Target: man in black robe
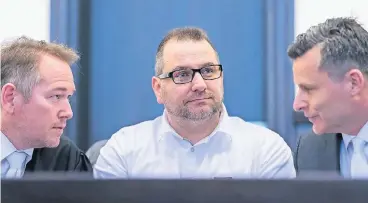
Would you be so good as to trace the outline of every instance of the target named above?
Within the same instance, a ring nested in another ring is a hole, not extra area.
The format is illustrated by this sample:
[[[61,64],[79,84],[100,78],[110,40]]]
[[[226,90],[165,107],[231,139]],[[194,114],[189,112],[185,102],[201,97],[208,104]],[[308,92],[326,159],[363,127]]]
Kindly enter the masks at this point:
[[[40,148],[34,149],[32,159],[27,163],[25,171],[26,174],[30,172],[37,171],[58,171],[63,172],[61,171],[86,172],[92,172],[92,168],[90,162],[85,153],[76,146],[70,139],[65,136],[61,136],[59,146],[55,148]]]
[[[1,46],[1,158],[1,178],[20,178],[31,172],[49,172],[54,171],[87,172],[92,174],[92,167],[87,157],[71,140],[62,136],[67,120],[72,118],[73,114],[69,101],[75,90],[74,78],[70,66],[78,60],[79,56],[71,49],[59,44],[34,40],[26,37],[22,37]]]

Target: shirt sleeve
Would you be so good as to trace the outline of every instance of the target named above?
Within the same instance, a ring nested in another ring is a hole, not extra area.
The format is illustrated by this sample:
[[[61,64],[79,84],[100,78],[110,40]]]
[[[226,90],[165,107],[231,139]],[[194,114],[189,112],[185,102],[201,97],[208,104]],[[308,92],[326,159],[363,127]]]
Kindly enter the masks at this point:
[[[94,177],[97,179],[121,179],[128,178],[127,164],[123,155],[123,147],[119,145],[124,142],[119,141],[119,136],[122,136],[121,132],[118,134],[114,134],[106,144],[105,146],[100,149],[100,154],[94,167]]]
[[[260,163],[259,168],[259,174],[260,178],[268,178],[282,179],[295,178],[296,175],[292,153],[290,148],[283,139],[278,135],[271,139],[267,139],[267,143],[264,143],[262,149],[260,153],[259,162]]]

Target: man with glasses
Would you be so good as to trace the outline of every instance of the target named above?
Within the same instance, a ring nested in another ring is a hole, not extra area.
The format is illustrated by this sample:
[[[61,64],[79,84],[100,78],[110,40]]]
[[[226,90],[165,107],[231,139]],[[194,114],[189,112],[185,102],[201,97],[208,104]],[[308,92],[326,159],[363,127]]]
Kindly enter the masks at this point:
[[[295,176],[295,172],[290,148],[279,135],[265,128],[248,123],[239,118],[229,116],[223,103],[223,68],[219,61],[218,53],[203,30],[189,27],[174,29],[162,40],[157,50],[155,70],[156,74],[152,79],[152,88],[157,98],[157,102],[164,105],[165,109],[163,115],[154,120],[123,128],[113,135],[102,149],[94,170],[95,178],[171,178],[175,179],[184,178],[207,178],[211,179],[222,178],[291,178]]]

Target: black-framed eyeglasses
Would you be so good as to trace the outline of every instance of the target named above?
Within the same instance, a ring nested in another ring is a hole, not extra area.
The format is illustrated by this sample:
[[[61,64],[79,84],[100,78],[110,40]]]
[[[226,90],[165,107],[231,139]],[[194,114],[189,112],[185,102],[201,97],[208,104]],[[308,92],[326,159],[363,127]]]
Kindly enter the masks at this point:
[[[220,78],[222,75],[222,71],[223,71],[222,66],[223,65],[219,64],[212,65],[207,65],[199,69],[193,69],[184,67],[180,67],[173,71],[168,73],[164,73],[160,75],[156,76],[161,79],[170,78],[171,78],[175,84],[183,84],[187,83],[192,82],[196,72],[197,72],[201,75],[204,80],[214,80]]]

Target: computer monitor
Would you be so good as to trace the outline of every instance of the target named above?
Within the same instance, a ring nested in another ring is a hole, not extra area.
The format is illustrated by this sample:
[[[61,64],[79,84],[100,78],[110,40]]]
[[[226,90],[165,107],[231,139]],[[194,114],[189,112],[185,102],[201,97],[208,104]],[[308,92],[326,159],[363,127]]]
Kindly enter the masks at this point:
[[[2,190],[1,197],[3,203],[85,203],[188,203],[215,203],[219,202],[230,203],[317,203],[345,203],[349,202],[360,203],[368,203],[368,181],[334,179],[312,180],[305,179],[283,180],[152,180],[95,180],[79,176],[77,177],[67,177],[43,176],[36,178],[28,178],[17,180],[1,180]]]

